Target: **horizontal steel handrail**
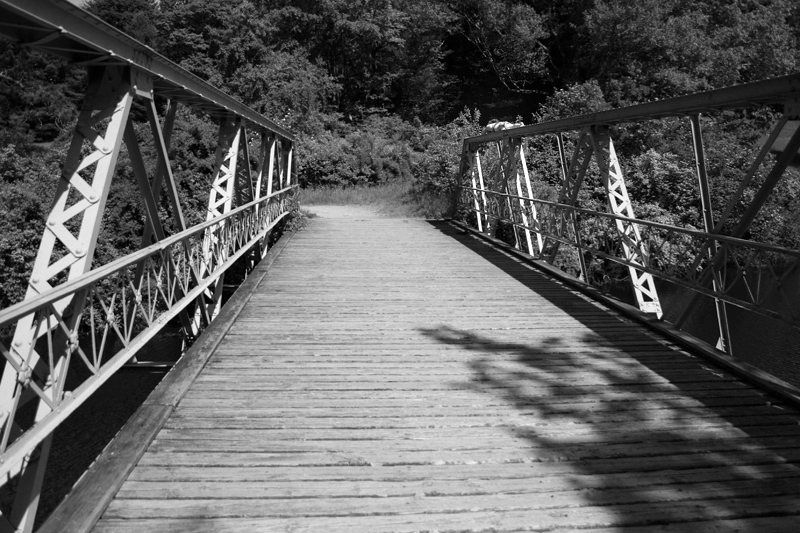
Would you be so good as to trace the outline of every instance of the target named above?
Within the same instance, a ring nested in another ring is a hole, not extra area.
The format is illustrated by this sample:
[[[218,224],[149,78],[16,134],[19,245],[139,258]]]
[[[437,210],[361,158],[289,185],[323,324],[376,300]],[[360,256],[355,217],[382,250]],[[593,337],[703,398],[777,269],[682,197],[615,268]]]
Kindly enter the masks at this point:
[[[584,214],[591,216],[623,221],[642,226],[680,233],[706,240],[711,240],[765,251],[778,253],[800,258],[800,251],[787,248],[739,238],[669,225],[642,219],[631,218],[610,213],[595,211],[556,202],[495,191],[459,185],[459,188],[485,194],[499,196],[558,208],[570,212]],[[514,223],[518,227],[534,231],[534,228],[520,224]],[[471,207],[471,211],[479,211]]]
[[[626,267],[632,267],[695,292],[762,315],[781,320],[796,328],[800,328],[800,314],[786,316],[774,310],[761,305],[758,291],[747,299],[731,295],[723,289],[715,289],[701,282],[702,271],[686,278],[678,276],[662,268],[652,265],[650,261],[634,263],[621,256],[596,247],[575,233],[571,239],[568,226],[563,227],[564,233],[554,233],[540,220],[540,226],[536,227],[522,223],[497,213],[473,207],[466,200],[463,204],[470,211],[491,219],[505,223],[524,231],[535,232],[549,239],[590,252],[593,255]],[[525,202],[544,205],[558,209],[559,223],[566,222],[568,217],[577,212],[597,220],[605,219],[604,227],[608,228],[617,221],[622,220],[633,224],[692,238],[700,254],[706,253],[709,243],[719,242],[720,247],[731,247],[737,249],[746,249],[754,253],[772,253],[795,260],[786,272],[790,272],[798,266],[800,251],[771,245],[652,222],[574,207],[554,202],[466,186],[461,187],[465,194],[484,193],[496,202],[498,198],[511,198]],[[669,262],[662,263],[659,257],[654,258],[664,267],[670,266]],[[577,220],[578,224],[583,224],[587,220]]]

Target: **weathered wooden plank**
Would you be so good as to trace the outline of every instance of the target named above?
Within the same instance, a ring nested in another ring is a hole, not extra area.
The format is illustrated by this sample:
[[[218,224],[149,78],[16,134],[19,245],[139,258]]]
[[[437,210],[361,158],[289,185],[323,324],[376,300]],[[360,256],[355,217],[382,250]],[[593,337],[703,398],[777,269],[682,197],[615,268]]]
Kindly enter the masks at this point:
[[[449,530],[509,530],[535,527],[540,530],[572,528],[588,529],[613,525],[617,527],[641,526],[656,523],[681,523],[691,530],[693,522],[767,516],[771,514],[781,516],[800,514],[800,507],[795,496],[778,496],[766,498],[735,498],[714,500],[714,505],[703,506],[694,501],[626,504],[611,506],[598,506],[543,510],[521,510],[513,509],[502,512],[491,509],[486,511],[463,508],[460,512],[408,514],[376,514],[339,517],[326,516],[317,518],[302,516],[286,518],[247,519],[234,516],[230,520],[214,521],[213,509],[207,509],[206,514],[182,520],[158,519],[137,520],[135,524],[143,530],[160,531],[287,531],[403,531],[424,529],[426,524],[436,524]],[[103,520],[96,531],[131,531],[123,528],[132,524],[124,521]],[[210,520],[197,523],[197,518],[209,516]]]
[[[680,489],[682,485],[695,484],[703,490],[716,487],[724,490],[726,481],[760,483],[761,490],[769,489],[763,485],[777,479],[800,488],[800,470],[782,465],[759,465],[739,470],[724,468],[712,468],[676,471],[608,473],[603,476],[568,474],[553,476],[552,470],[540,473],[538,477],[475,476],[465,475],[453,479],[368,480],[251,480],[248,469],[238,469],[221,478],[215,476],[213,471],[204,477],[202,473],[195,470],[169,473],[166,477],[162,469],[149,469],[154,476],[147,477],[140,474],[137,479],[129,481],[117,495],[123,499],[160,499],[177,498],[186,499],[209,498],[305,498],[358,496],[363,497],[410,496],[421,494],[428,496],[495,494],[524,494],[541,492],[582,491],[642,487],[654,490]]]
[[[258,412],[251,416],[233,411],[222,414],[215,412],[211,415],[201,412],[188,415],[181,413],[174,414],[165,426],[169,429],[254,429],[329,430],[385,429],[390,430],[419,428],[466,429],[484,427],[493,427],[526,430],[566,430],[573,425],[576,432],[592,430],[598,433],[612,433],[626,430],[620,426],[630,427],[629,431],[649,431],[656,427],[676,429],[682,428],[733,427],[742,429],[752,426],[793,426],[798,423],[791,417],[786,417],[767,411],[763,415],[737,416],[723,417],[711,414],[673,418],[667,413],[648,411],[632,411],[628,413],[600,413],[596,415],[570,416],[559,414],[539,417],[535,414],[524,416],[516,416],[498,411],[488,414],[475,415],[465,412],[458,417],[442,409],[441,414],[413,413],[407,416],[397,412],[383,413],[375,412],[374,416],[364,417],[358,412],[347,418],[335,412],[308,413],[298,409],[278,417],[271,411]]]
[[[695,423],[675,424],[663,419],[659,421],[646,421],[637,428],[634,424],[617,425],[573,424],[569,422],[561,424],[549,424],[545,423],[525,425],[458,427],[443,427],[433,426],[397,428],[325,428],[319,429],[282,427],[274,429],[238,428],[165,428],[160,431],[154,444],[183,440],[202,442],[209,441],[231,443],[257,441],[252,450],[257,452],[260,443],[267,442],[277,446],[294,446],[284,440],[308,443],[317,442],[327,447],[339,446],[350,449],[368,441],[368,446],[389,444],[402,450],[402,444],[388,441],[414,441],[426,446],[438,446],[449,440],[454,442],[449,449],[484,447],[504,443],[508,445],[520,443],[534,447],[550,447],[557,443],[563,446],[577,445],[586,443],[613,442],[613,445],[630,442],[640,443],[644,434],[650,442],[687,441],[702,441],[708,439],[723,439],[738,446],[737,440],[757,435],[763,437],[800,435],[800,427],[795,421],[784,419],[783,423],[769,419],[760,423],[752,419],[750,424],[737,425],[723,420],[712,422],[705,420]]]

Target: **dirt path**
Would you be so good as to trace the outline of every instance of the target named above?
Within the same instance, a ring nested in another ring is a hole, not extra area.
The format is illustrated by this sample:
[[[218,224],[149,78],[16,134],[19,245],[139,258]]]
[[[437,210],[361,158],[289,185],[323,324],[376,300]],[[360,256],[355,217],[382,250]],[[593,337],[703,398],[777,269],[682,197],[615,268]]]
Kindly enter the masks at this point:
[[[348,205],[344,206],[334,205],[311,205],[302,207],[317,217],[324,218],[347,219],[362,219],[383,218],[374,208],[368,206]]]

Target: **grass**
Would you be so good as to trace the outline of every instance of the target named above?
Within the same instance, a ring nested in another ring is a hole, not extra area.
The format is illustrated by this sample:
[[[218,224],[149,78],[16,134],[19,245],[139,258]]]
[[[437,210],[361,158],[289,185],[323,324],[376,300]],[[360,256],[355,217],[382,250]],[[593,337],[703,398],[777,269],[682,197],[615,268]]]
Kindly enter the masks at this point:
[[[447,213],[450,205],[449,200],[444,194],[422,193],[415,189],[411,181],[395,181],[372,186],[339,188],[328,187],[301,190],[299,198],[300,205],[304,207],[318,205],[354,205],[371,207],[376,213],[384,216],[402,218],[443,218]]]

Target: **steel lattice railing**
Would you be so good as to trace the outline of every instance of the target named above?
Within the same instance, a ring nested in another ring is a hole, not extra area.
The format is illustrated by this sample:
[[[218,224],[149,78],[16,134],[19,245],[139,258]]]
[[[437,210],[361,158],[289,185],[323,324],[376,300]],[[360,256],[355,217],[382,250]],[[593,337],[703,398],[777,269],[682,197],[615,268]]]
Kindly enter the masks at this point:
[[[477,197],[485,197],[487,209],[471,209],[482,217],[505,223],[522,232],[534,233],[546,242],[558,242],[578,250],[587,255],[639,270],[704,295],[800,327],[800,309],[790,280],[797,275],[800,264],[800,251],[736,238],[584,209],[554,202],[470,187],[462,187],[461,205],[473,205]],[[626,257],[616,226],[619,221],[635,225],[647,250],[644,261],[631,261]],[[506,208],[508,200],[521,202],[520,214],[527,212],[527,220],[537,220],[537,225],[520,222],[523,217],[509,217]],[[546,248],[537,253],[536,257],[546,257],[551,250]],[[712,271],[716,284],[707,283]],[[719,264],[712,270],[709,261],[715,261]],[[711,258],[708,250],[716,250]]]
[[[719,329],[717,347],[729,355],[735,354],[727,315],[729,305],[775,319],[791,328],[800,328],[800,250],[745,239],[746,235],[800,149],[800,128],[791,127],[790,120],[800,118],[800,75],[794,75],[629,107],[527,126],[500,124],[506,128],[464,139],[456,207],[466,223],[493,237],[501,228],[508,243],[536,258],[561,267],[586,283],[601,283],[609,265],[620,265],[629,279],[640,311],[664,318],[658,285],[668,283],[690,291],[695,295],[682,310],[669,309],[669,319],[682,328],[701,295],[714,301]],[[681,227],[637,218],[612,138],[612,128],[617,125],[685,116],[691,129],[691,149],[693,153],[703,228]],[[740,179],[737,190],[726,199],[726,205],[716,216],[713,211],[699,114],[728,110],[742,110],[760,106],[783,110]],[[535,178],[542,170],[528,166],[543,157],[551,157],[550,167],[560,169],[557,200],[537,198],[533,191],[552,187],[553,177],[542,188]],[[592,210],[578,204],[588,176],[602,182],[608,211]],[[559,250],[568,248],[569,257]],[[770,158],[771,149],[779,153]]]
[[[16,372],[19,385],[7,405],[3,405],[4,428],[0,445],[0,475],[7,476],[15,472],[28,454],[127,361],[167,323],[188,307],[237,260],[259,243],[288,213],[288,200],[295,186],[281,190],[101,267],[78,279],[64,284],[0,312],[0,328],[15,327],[22,323],[29,324],[32,337],[40,340],[26,351],[12,350],[0,342],[0,353]],[[59,336],[69,343],[68,356],[57,374],[46,382],[40,381],[32,361],[34,353],[45,354],[47,367],[54,368],[59,355],[54,348],[60,345]],[[20,410],[35,396],[47,405],[49,413],[29,427],[20,426]],[[84,319],[70,323],[66,319],[71,311],[58,312],[58,303],[78,294],[85,295]],[[82,367],[90,376],[70,391],[65,390],[65,383]],[[79,360],[78,366],[69,359]]]

